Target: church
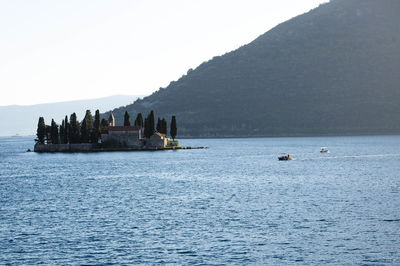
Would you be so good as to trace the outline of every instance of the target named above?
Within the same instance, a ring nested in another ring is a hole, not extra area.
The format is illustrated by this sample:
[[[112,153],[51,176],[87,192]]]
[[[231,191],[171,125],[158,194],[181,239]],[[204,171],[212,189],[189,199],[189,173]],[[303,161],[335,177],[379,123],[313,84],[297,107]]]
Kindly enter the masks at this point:
[[[115,126],[115,116],[111,113],[108,120],[109,124],[108,130],[101,133],[101,140],[102,146],[106,147],[115,148],[139,148],[137,149],[146,148],[165,148],[168,142],[168,138],[162,134],[158,132],[154,134],[148,139],[143,138],[143,128],[139,126]]]

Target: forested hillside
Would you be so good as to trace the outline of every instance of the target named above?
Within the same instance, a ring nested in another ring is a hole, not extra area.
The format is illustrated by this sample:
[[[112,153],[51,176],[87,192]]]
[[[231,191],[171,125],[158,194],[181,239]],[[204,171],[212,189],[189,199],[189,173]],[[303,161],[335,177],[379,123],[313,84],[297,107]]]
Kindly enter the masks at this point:
[[[157,116],[164,117],[177,116],[179,135],[199,137],[297,135],[400,133],[400,0],[333,0],[332,1],[306,13],[281,24],[262,35],[252,42],[224,55],[215,57],[199,66],[168,86],[132,104],[113,111],[117,121],[122,121],[126,109],[134,118],[138,112],[148,113],[150,109],[158,110]]]

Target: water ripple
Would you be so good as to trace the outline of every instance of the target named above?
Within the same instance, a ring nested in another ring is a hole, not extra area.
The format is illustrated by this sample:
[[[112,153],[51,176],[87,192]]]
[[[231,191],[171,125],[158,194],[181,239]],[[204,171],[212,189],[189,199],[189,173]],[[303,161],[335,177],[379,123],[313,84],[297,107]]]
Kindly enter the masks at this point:
[[[400,207],[400,156],[386,152],[400,149],[400,136],[379,137],[237,139],[205,140],[182,140],[191,146],[210,146],[209,150],[194,150],[154,153],[44,154],[24,153],[32,144],[31,138],[14,141],[0,137],[0,264],[148,264],[289,265],[298,264],[313,265],[332,264],[337,265],[360,264],[400,264],[400,220],[397,214]],[[279,162],[276,157],[280,152],[293,152],[298,160],[286,163]],[[325,157],[318,153],[319,146],[328,146],[332,152]]]

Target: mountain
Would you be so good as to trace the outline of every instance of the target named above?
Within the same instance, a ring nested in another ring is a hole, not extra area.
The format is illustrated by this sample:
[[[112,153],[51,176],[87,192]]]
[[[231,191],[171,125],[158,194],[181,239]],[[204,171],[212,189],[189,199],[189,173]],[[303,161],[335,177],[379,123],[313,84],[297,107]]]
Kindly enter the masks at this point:
[[[36,134],[38,119],[42,115],[45,119],[46,124],[50,124],[52,118],[54,118],[57,123],[61,123],[66,114],[69,117],[71,113],[76,112],[79,119],[82,119],[87,109],[90,109],[94,115],[95,110],[106,111],[110,110],[116,106],[122,106],[131,103],[140,96],[126,95],[116,95],[114,96],[95,99],[82,100],[63,102],[32,105],[21,106],[17,105],[5,106],[0,106],[0,121],[3,121],[0,125],[0,136],[9,136],[17,134],[22,135],[32,135]]]
[[[147,97],[137,100],[131,105],[113,110],[117,122],[121,120],[126,109],[133,117],[139,112],[148,113],[152,108],[158,116],[165,116],[169,120],[171,115],[176,115],[180,136],[206,137],[249,136],[267,136],[359,134],[400,134],[400,0],[333,0],[332,1],[283,23],[236,50],[205,62],[176,81]]]

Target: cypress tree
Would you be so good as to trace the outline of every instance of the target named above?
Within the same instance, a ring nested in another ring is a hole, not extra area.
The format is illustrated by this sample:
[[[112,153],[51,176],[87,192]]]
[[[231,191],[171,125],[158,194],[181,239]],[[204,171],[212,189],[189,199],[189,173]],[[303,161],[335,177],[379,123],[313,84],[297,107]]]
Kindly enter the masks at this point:
[[[135,126],[138,126],[143,127],[143,120],[142,113],[138,113],[138,114],[135,121]]]
[[[44,144],[46,132],[46,126],[43,117],[39,117],[37,131],[37,142],[41,144]]]
[[[171,127],[170,132],[171,136],[173,139],[174,140],[177,134],[177,130],[176,117],[174,116],[172,116],[171,123]]]
[[[51,122],[51,127],[50,132],[51,140],[52,144],[57,144],[59,143],[58,139],[59,139],[58,129],[58,125],[55,122],[53,118]]]
[[[161,121],[161,126],[162,130],[161,134],[162,132],[166,137],[168,134],[168,129],[167,122],[165,118],[164,117]]]
[[[100,126],[100,132],[103,132],[108,130],[109,125],[109,121],[107,119],[103,118],[101,121]]]
[[[65,131],[65,120],[62,120],[62,122],[60,126],[59,131],[60,143],[62,144],[66,143],[64,142],[65,138],[65,135],[64,137]]]
[[[155,124],[154,115],[154,111],[152,110],[149,115],[149,133],[151,137],[154,133],[155,131]]]
[[[51,126],[47,125],[45,126],[46,130],[45,129],[46,134],[45,135],[46,143],[49,144],[51,143]]]
[[[151,112],[147,117],[144,122],[144,134],[146,138],[150,138],[154,133],[155,128],[154,125],[154,113],[152,110]]]
[[[80,143],[81,137],[80,128],[80,124],[78,120],[77,119],[76,113],[72,113],[70,117],[70,143]]]
[[[158,116],[158,119],[156,127],[157,132],[162,133],[162,129],[161,120]]]
[[[93,118],[91,114],[90,110],[87,110],[84,118],[81,125],[81,142],[84,143],[89,143],[90,139],[93,129]]]
[[[126,111],[125,110],[124,119],[124,126],[130,126],[130,117],[128,112]]]
[[[99,110],[96,110],[95,115],[95,117],[93,125],[93,129],[91,137],[91,142],[93,143],[97,143],[100,138],[101,133],[100,114]]]
[[[68,135],[69,143],[74,143],[75,131],[74,123],[76,126],[76,114],[74,113],[70,115],[68,130]]]
[[[87,120],[83,119],[80,126],[81,135],[80,138],[80,143],[84,143],[88,142],[88,138],[89,138],[86,133],[86,121]]]
[[[144,123],[144,134],[145,138],[150,138],[151,135],[150,132],[149,119],[147,118],[145,118]]]
[[[64,142],[65,144],[70,143],[70,134],[69,136],[70,129],[69,131],[70,127],[70,126],[68,122],[68,117],[66,114],[64,121],[65,121],[64,134]]]

